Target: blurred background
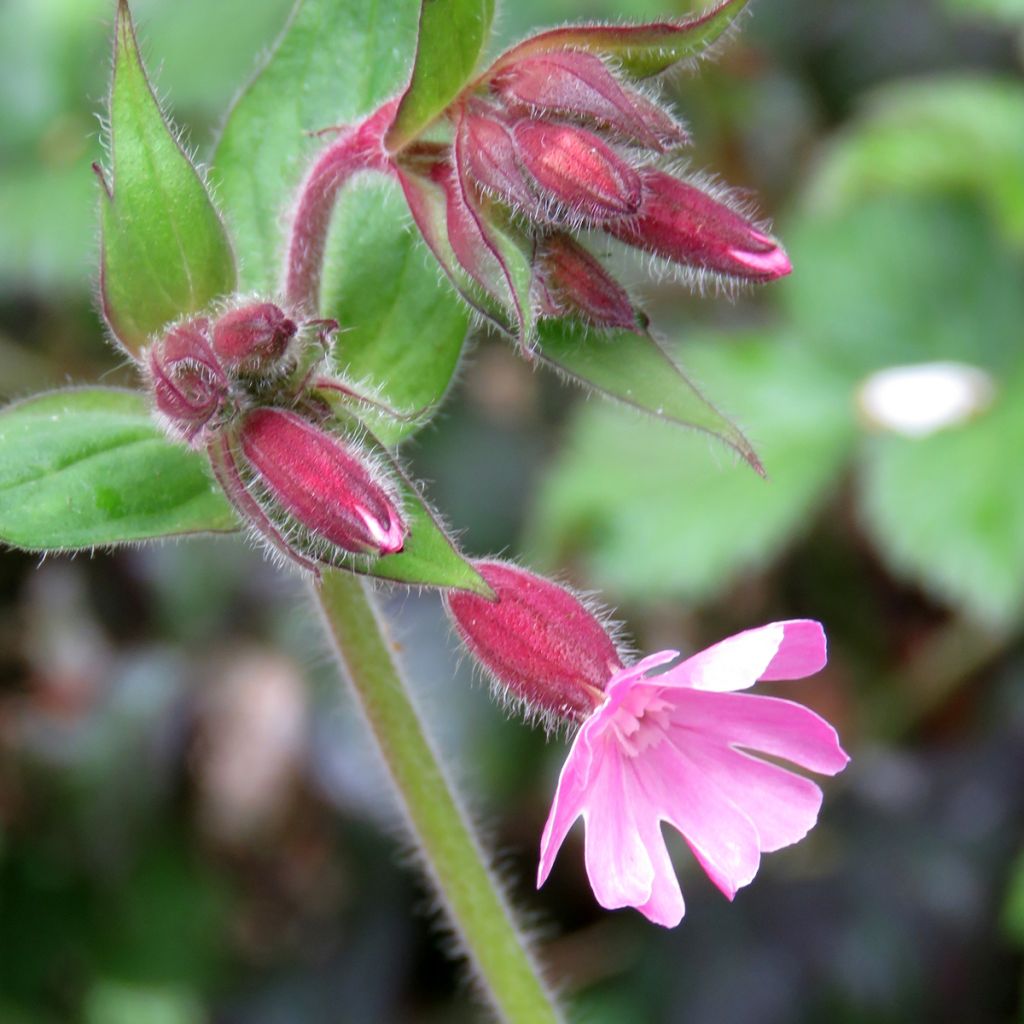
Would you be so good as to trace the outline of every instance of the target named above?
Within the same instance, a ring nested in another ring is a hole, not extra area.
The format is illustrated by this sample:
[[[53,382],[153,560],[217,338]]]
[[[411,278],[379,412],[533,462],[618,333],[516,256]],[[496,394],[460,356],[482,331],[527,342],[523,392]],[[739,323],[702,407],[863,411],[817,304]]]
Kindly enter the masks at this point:
[[[827,624],[832,661],[817,679],[773,690],[808,702],[837,725],[854,763],[826,788],[824,819],[805,844],[766,858],[757,881],[729,906],[678,843],[674,846],[689,907],[682,927],[666,933],[631,912],[603,913],[590,895],[575,832],[543,892],[532,891],[538,840],[565,746],[504,717],[457,655],[435,596],[388,595],[387,605],[424,709],[579,1020],[601,1024],[1024,1022],[1024,76],[1024,0],[761,0],[719,61],[668,86],[697,141],[694,163],[755,194],[793,256],[793,278],[737,300],[695,298],[627,267],[660,329],[708,393],[750,433],[770,473],[765,483],[711,442],[581,398],[492,339],[480,340],[442,417],[407,448],[412,464],[473,554],[502,551],[604,594],[642,650],[692,649],[771,618],[812,615]],[[480,1019],[464,975],[443,954],[450,941],[404,844],[376,757],[327,660],[302,588],[236,539],[216,539],[45,561],[9,552],[0,557],[0,1014],[2,1024],[361,1024],[444,1024]],[[102,335],[95,311],[97,118],[108,68],[109,0],[5,0],[0,5],[0,392],[6,400],[70,382],[133,383]],[[228,102],[285,20],[289,0],[139,0],[133,4],[160,88],[201,153],[209,153]],[[684,14],[685,0],[516,0],[500,18],[502,39],[566,18]]]

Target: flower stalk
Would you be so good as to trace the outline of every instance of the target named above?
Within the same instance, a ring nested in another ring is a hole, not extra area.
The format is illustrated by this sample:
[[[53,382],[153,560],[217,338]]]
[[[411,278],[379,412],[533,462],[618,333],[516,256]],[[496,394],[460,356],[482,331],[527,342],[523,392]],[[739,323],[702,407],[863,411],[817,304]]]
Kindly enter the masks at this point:
[[[556,1024],[563,1019],[544,983],[524,936],[520,933],[477,839],[429,740],[395,661],[381,621],[364,581],[345,573],[328,570],[313,590],[334,647],[390,773],[408,823],[467,954],[494,1007],[507,1024]]]
[[[300,188],[296,205],[292,215],[285,274],[284,293],[288,304],[298,310],[304,310],[314,315],[319,303],[319,295],[326,243],[330,220],[339,191],[356,174],[366,171],[390,172],[389,158],[383,146],[383,137],[394,116],[397,100],[386,104],[365,121],[355,126],[342,128],[338,137],[319,156],[310,169]]]

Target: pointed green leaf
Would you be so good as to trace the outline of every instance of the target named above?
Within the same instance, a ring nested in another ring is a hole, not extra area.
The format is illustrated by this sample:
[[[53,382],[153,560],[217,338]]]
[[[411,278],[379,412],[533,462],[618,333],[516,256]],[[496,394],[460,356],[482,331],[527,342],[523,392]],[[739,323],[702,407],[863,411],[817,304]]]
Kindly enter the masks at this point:
[[[240,270],[242,287],[273,295],[279,287],[285,243],[286,213],[300,180],[326,139],[312,133],[334,126],[350,124],[373,112],[406,83],[415,41],[418,0],[397,0],[381,5],[355,0],[297,0],[293,13],[269,59],[239,97],[229,113],[215,153],[213,171],[218,196],[238,244],[247,256]]]
[[[465,589],[489,597],[493,595],[486,583],[455,546],[413,484],[397,467],[393,465],[393,472],[398,476],[404,516],[409,530],[402,552],[384,556],[372,562],[365,571],[376,578],[417,586]]]
[[[865,522],[877,546],[896,573],[924,587],[941,601],[960,606],[990,625],[1006,626],[1024,613],[1024,476],[1013,456],[1024,448],[1024,378],[1019,374],[1003,388],[995,405],[973,422],[916,439],[888,436],[874,438],[863,461],[861,498]]]
[[[188,533],[232,530],[238,526],[229,505],[207,472],[205,457],[168,441],[154,423],[143,397],[133,392],[98,387],[47,393],[0,411],[0,541],[29,550],[62,550],[93,547]]]
[[[750,0],[724,0],[716,6],[702,14],[678,21],[635,25],[578,25],[554,29],[529,38],[501,56],[490,70],[495,71],[523,57],[555,50],[570,49],[584,50],[613,58],[627,74],[637,78],[651,77],[680,62],[700,57],[723,36],[745,9]]]
[[[542,359],[581,385],[662,419],[705,432],[719,439],[739,453],[759,473],[763,473],[761,462],[743,432],[707,400],[673,358],[648,334],[638,334],[623,330],[597,331],[569,321],[543,320],[539,326],[539,352]],[[723,384],[723,393],[727,393],[728,381]]]
[[[527,551],[536,563],[554,569],[568,561],[585,566],[586,576],[618,597],[647,601],[669,596],[703,600],[727,591],[747,574],[771,564],[783,547],[808,526],[830,489],[836,488],[857,437],[850,382],[817,360],[813,348],[775,337],[715,338],[686,347],[686,359],[718,393],[728,393],[757,438],[770,477],[763,481],[743,467],[709,459],[705,440],[657,421],[628,416],[603,404],[589,403],[577,408],[560,455],[546,470],[528,533]]]
[[[120,343],[134,356],[150,334],[181,315],[201,309],[236,286],[234,260],[228,236],[202,180],[165,119],[144,70],[126,0],[120,0],[115,27],[114,73],[110,96],[110,148],[113,180],[102,201],[102,252],[101,277],[104,314]]]
[[[340,198],[329,244],[322,299],[322,310],[344,326],[335,346],[336,365],[352,382],[370,381],[386,404],[408,414],[415,414],[441,402],[455,371],[468,326],[469,312],[440,278],[418,232],[400,229],[406,206],[391,182],[366,180],[349,185]],[[373,423],[386,442],[393,443],[415,430],[415,423],[379,417]]]
[[[479,61],[488,38],[494,14],[494,0],[422,0],[415,63],[410,81],[387,139],[391,151],[397,151],[414,139],[445,110],[468,83]]]

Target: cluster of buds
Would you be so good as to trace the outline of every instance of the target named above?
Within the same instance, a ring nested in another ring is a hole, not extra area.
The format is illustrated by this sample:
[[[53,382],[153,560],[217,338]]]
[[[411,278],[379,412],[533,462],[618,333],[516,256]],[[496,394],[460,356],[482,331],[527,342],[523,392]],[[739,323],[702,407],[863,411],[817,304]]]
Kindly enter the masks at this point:
[[[318,564],[343,565],[354,556],[379,556],[402,551],[407,531],[394,485],[354,438],[336,429],[330,397],[339,394],[368,402],[342,380],[319,373],[335,324],[329,321],[297,322],[271,302],[248,302],[212,317],[198,316],[179,321],[143,353],[143,363],[156,413],[170,435],[206,452],[219,483],[245,523],[275,552],[315,574]],[[305,345],[304,336],[315,329],[316,347]]]
[[[707,178],[689,173],[677,158],[690,139],[680,120],[601,53],[576,46],[570,29],[537,35],[505,53],[450,106],[445,116],[451,142],[416,142],[396,155],[394,167],[418,227],[457,287],[480,312],[516,332],[527,345],[525,321],[533,317],[573,317],[598,327],[643,331],[648,324],[626,290],[575,237],[584,230],[597,232],[679,267],[693,282],[765,282],[790,273],[791,266],[783,249],[727,191],[708,184]],[[517,274],[512,246],[528,256],[530,270],[527,296]]]

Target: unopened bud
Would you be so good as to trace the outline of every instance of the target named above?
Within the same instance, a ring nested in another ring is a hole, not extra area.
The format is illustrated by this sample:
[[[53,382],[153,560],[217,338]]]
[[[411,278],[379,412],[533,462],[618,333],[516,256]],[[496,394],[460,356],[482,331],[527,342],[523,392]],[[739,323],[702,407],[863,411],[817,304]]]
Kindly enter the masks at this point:
[[[643,173],[644,197],[638,216],[604,224],[605,230],[620,240],[681,264],[753,281],[767,281],[790,274],[792,268],[786,253],[774,239],[756,228],[750,221],[702,190],[661,171],[649,170]]]
[[[592,53],[566,50],[540,54],[515,61],[503,69],[491,82],[492,89],[508,103],[523,106],[534,112],[557,114],[595,122],[612,129],[629,139],[656,150],[683,145],[687,142],[687,136],[681,125],[670,115],[640,93],[623,86],[600,58]]]
[[[363,459],[343,441],[291,411],[263,407],[246,415],[239,432],[242,452],[269,498],[292,522],[282,524],[285,537],[292,526],[305,532],[313,543],[322,541],[355,553],[380,555],[402,551],[406,529],[399,511],[386,489],[376,481]],[[277,523],[283,517],[271,513]]]
[[[546,579],[502,562],[482,561],[473,565],[496,594],[494,601],[462,591],[449,591],[446,596],[447,607],[461,640],[497,682],[530,708],[573,719],[580,718],[592,711],[613,673],[623,667],[614,643],[601,623],[569,591]]]
[[[499,120],[490,116],[481,108],[469,110],[462,120],[461,129],[465,134],[461,150],[465,155],[466,169],[477,184],[527,212],[534,213],[538,211],[537,197],[516,156],[516,145],[508,127]]]
[[[174,433],[191,442],[220,409],[228,392],[228,381],[208,341],[209,322],[202,317],[179,323],[149,348],[147,366],[151,389],[157,410],[165,417]]]
[[[273,303],[262,302],[244,306],[230,311],[218,318],[213,329],[213,348],[225,367],[247,373],[255,372],[272,365],[280,360],[297,331],[296,323]]]
[[[546,193],[572,214],[597,222],[636,213],[641,204],[642,186],[639,174],[594,133],[572,125],[525,119],[515,123],[513,131],[522,164]]]
[[[589,252],[567,235],[559,233],[548,237],[537,247],[536,266],[543,313],[551,316],[576,315],[600,327],[625,329],[635,331],[641,326],[642,316],[636,311],[628,294]]]

